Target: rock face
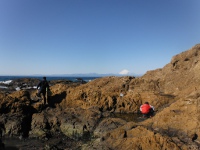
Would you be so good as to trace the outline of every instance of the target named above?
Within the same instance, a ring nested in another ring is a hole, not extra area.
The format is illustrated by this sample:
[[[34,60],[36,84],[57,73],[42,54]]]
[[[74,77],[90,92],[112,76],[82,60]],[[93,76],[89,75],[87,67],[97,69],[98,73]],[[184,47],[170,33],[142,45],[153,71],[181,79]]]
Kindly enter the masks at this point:
[[[141,77],[114,77],[114,76],[99,78],[84,84],[76,84],[69,82],[65,82],[61,81],[52,83],[50,88],[52,93],[48,100],[49,106],[43,106],[42,101],[35,101],[31,98],[36,94],[36,89],[28,89],[12,92],[1,91],[0,96],[0,132],[2,136],[35,137],[47,141],[61,134],[63,134],[76,144],[70,144],[74,147],[64,147],[62,148],[81,149],[104,149],[127,150],[131,149],[138,150],[142,149],[147,150],[151,149],[153,150],[170,149],[177,150],[200,149],[200,117],[199,113],[200,97],[200,89],[199,85],[200,81],[200,45],[195,45],[194,47],[173,57],[170,63],[160,69],[149,71]],[[112,113],[138,113],[140,105],[147,101],[156,108],[156,113],[154,117],[145,120],[141,120],[136,122],[132,121],[126,121],[122,118],[113,118]],[[62,140],[56,143],[64,143]]]

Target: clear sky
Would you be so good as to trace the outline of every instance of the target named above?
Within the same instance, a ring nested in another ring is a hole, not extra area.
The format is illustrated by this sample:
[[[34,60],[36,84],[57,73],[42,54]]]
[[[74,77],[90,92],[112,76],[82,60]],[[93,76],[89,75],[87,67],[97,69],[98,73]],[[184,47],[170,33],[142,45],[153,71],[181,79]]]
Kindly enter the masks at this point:
[[[41,74],[45,75],[58,74],[91,73],[107,74],[108,73],[118,73],[122,72],[132,74],[143,74],[147,71],[163,67],[172,60],[170,59],[175,55],[189,49],[200,42],[200,0],[0,0],[0,75],[24,75]]]

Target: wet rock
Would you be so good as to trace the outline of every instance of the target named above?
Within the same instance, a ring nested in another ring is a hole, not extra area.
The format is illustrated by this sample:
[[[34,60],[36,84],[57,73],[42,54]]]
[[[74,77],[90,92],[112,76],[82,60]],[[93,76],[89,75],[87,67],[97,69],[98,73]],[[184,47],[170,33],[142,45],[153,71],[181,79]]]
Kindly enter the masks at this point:
[[[93,108],[87,110],[78,108],[79,109],[67,109],[65,110],[65,114],[69,114],[65,117],[62,117],[61,121],[61,125],[60,127],[62,132],[69,137],[76,139],[80,139],[85,137],[83,137],[87,132],[92,134],[92,133],[97,125],[101,118],[101,112]]]
[[[1,127],[1,131],[2,131],[4,136],[15,137],[17,136],[18,138],[21,134],[21,136],[26,137],[28,136],[28,133],[30,129],[29,126],[30,128],[30,120],[29,116],[24,115],[16,113],[12,114],[1,115],[0,120]]]
[[[3,149],[5,148],[5,145],[2,141],[0,137],[0,149],[4,150]]]
[[[93,109],[83,110],[85,109],[76,108],[78,109],[72,108],[68,108],[63,111],[59,111],[59,109],[47,109],[41,112],[42,113],[37,113],[33,114],[32,119],[31,126],[31,130],[29,134],[29,136],[34,137],[38,137],[43,138],[56,133],[57,132],[61,132],[67,136],[74,139],[80,139],[84,136],[86,132],[92,133],[95,127],[98,123],[101,117],[101,113],[97,110]]]
[[[97,127],[94,132],[94,136],[96,137],[100,137],[104,139],[104,137],[102,137],[110,131],[118,128],[122,126],[127,123],[126,121],[119,118],[106,118],[102,120]],[[124,136],[124,134],[121,135]]]

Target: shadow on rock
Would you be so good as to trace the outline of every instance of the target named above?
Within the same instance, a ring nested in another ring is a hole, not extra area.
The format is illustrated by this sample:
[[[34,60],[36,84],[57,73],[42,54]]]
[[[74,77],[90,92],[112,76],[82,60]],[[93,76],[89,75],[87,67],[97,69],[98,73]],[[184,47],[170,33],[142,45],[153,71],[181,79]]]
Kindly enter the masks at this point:
[[[12,146],[7,146],[9,147],[5,147],[4,150],[18,150],[20,149]]]
[[[61,103],[64,98],[65,100],[66,94],[66,92],[61,92],[63,93],[57,94],[48,98],[48,102],[49,106],[55,108],[55,104],[57,104]]]

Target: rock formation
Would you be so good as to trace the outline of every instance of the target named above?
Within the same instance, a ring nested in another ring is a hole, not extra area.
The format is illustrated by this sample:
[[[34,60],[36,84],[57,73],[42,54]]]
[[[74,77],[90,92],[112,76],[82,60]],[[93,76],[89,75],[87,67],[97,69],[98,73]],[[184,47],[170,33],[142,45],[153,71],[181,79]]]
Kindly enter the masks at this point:
[[[31,99],[36,93],[36,89],[24,89],[12,92],[1,91],[0,96],[0,132],[2,136],[15,136],[24,138],[29,137],[36,137],[47,142],[54,137],[62,136],[67,137],[71,144],[66,141],[58,141],[51,147],[58,147],[62,144],[62,148],[81,149],[104,149],[127,150],[131,149],[138,150],[142,149],[147,150],[159,150],[164,149],[177,150],[200,149],[200,117],[199,113],[200,97],[200,87],[198,86],[200,82],[200,45],[195,45],[194,47],[173,57],[170,63],[159,69],[155,70],[149,71],[144,75],[140,77],[130,77],[132,76],[118,77],[112,76],[99,78],[85,84],[59,81],[60,82],[52,82],[50,89],[52,93],[48,100],[49,106],[43,106],[41,101],[35,101]],[[133,121],[127,121],[122,118],[113,118],[112,115],[116,113],[122,113],[131,114],[138,113],[140,105],[143,103],[147,101],[156,108],[156,113],[154,117],[145,120]]]

